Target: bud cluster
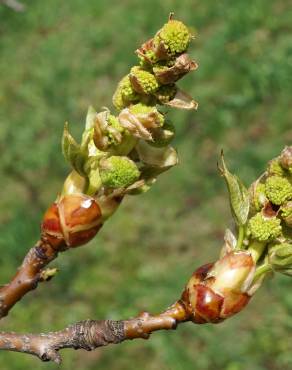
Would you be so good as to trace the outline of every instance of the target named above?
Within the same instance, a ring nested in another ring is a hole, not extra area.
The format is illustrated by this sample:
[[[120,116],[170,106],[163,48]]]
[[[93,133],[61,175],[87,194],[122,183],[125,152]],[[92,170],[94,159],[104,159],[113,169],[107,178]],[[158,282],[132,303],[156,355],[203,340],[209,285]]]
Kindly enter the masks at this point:
[[[62,192],[46,213],[42,225],[42,239],[58,251],[84,244],[93,238],[108,217],[112,215],[126,194],[139,194],[148,190],[155,181],[158,175],[177,164],[177,153],[170,143],[175,134],[174,127],[161,106],[168,106],[183,109],[197,109],[197,103],[187,94],[183,92],[176,86],[176,82],[189,72],[196,69],[197,65],[186,53],[192,37],[189,29],[181,22],[172,18],[149,40],[136,51],[139,61],[119,83],[113,97],[113,104],[118,111],[115,115],[106,108],[98,113],[90,107],[87,114],[85,127],[80,144],[76,142],[65,125],[62,145],[64,156],[71,165],[73,170],[65,181]],[[225,235],[225,241],[220,257],[216,262],[203,266],[196,270],[189,280],[178,303],[186,315],[182,320],[190,320],[196,323],[220,322],[242,310],[260,286],[267,273],[275,271],[292,276],[292,147],[286,147],[280,156],[270,161],[266,172],[247,189],[238,178],[227,169],[222,152],[219,170],[227,185],[231,210],[237,229],[237,237],[227,228]]]
[[[280,156],[270,161],[267,170],[261,178],[251,185],[250,191],[251,211],[252,216],[249,221],[248,227],[251,237],[259,241],[270,242],[280,238],[286,238],[285,231],[292,226],[292,171],[292,147],[286,147],[282,152]]]
[[[220,171],[226,182],[229,194],[231,210],[238,230],[237,239],[228,228],[225,234],[225,244],[222,250],[220,258],[213,264],[204,265],[195,271],[186,286],[181,298],[183,304],[190,320],[198,324],[211,322],[215,323],[220,322],[242,310],[256,291],[261,285],[266,275],[274,271],[287,275],[292,276],[292,147],[286,147],[280,156],[270,161],[266,172],[247,190],[236,175],[231,174],[227,168],[222,154]]]
[[[86,119],[85,127],[80,144],[72,137],[66,124],[64,130],[62,145],[64,156],[71,165],[73,170],[65,181],[62,192],[46,213],[42,225],[42,237],[55,248],[60,250],[85,244],[93,237],[104,222],[115,211],[126,194],[137,194],[147,191],[155,181],[158,175],[177,164],[177,152],[169,145],[175,134],[173,125],[166,119],[166,115],[160,107],[164,105],[184,109],[197,109],[197,103],[189,96],[177,88],[175,82],[189,72],[197,68],[197,64],[186,53],[192,37],[188,28],[182,22],[171,19],[148,41],[137,50],[138,62],[119,83],[113,97],[113,103],[119,114],[114,114],[106,108],[98,113],[90,106]]]
[[[218,323],[235,314],[242,310],[249,301],[255,287],[253,280],[255,269],[255,263],[249,253],[244,250],[239,252],[231,252],[222,257],[214,264],[208,264],[201,267],[195,271],[188,283],[182,295],[182,300],[189,314],[192,321],[198,324],[209,323]]]

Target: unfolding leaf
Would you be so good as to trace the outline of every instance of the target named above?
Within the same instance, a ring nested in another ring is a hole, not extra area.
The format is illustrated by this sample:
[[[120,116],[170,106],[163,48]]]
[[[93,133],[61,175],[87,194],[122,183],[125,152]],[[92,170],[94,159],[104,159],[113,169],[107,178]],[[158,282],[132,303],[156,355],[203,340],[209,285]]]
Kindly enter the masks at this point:
[[[84,165],[86,158],[85,154],[83,152],[80,147],[80,146],[75,140],[70,133],[68,128],[68,124],[66,121],[64,128],[62,140],[62,151],[65,158],[71,165],[80,175],[84,176]]]
[[[221,154],[221,161],[222,167],[219,169],[226,182],[228,190],[231,209],[234,218],[238,226],[240,226],[245,224],[247,220],[249,211],[249,195],[248,191],[242,183],[238,177],[230,173],[226,166],[224,159],[223,152]]]
[[[89,106],[87,114],[86,119],[85,129],[88,130],[94,127],[95,122],[97,114],[97,113],[93,107],[91,106]]]

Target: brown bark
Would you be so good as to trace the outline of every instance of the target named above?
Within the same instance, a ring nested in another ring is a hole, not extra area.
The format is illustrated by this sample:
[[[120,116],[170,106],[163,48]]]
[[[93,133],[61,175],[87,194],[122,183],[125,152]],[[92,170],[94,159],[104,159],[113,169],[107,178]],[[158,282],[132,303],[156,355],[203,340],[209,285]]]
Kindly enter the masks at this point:
[[[101,321],[87,320],[72,325],[60,331],[43,334],[26,334],[8,333],[0,332],[0,349],[32,354],[38,357],[43,361],[53,361],[59,364],[61,363],[61,357],[58,352],[61,349],[67,348],[91,350],[112,343],[119,343],[125,339],[124,332],[124,325],[122,321],[115,321],[105,320]]]
[[[52,246],[43,240],[38,242],[34,247],[30,249],[23,261],[17,272],[8,284],[5,285],[0,288],[0,319],[8,314],[11,308],[28,292],[36,288],[39,282],[42,281],[42,273],[47,264],[49,263],[57,257],[58,253]]]
[[[158,315],[154,315],[144,312],[135,318],[123,321],[101,320],[88,320],[79,322],[68,327],[60,331],[43,334],[21,334],[0,332],[0,349],[25,353],[34,355],[38,357],[43,361],[53,361],[59,364],[61,363],[61,357],[58,351],[65,348],[82,349],[90,351],[98,347],[119,343],[125,340],[138,338],[147,339],[153,331],[175,329],[178,323],[189,320],[188,319],[183,303],[179,301],[164,312]]]

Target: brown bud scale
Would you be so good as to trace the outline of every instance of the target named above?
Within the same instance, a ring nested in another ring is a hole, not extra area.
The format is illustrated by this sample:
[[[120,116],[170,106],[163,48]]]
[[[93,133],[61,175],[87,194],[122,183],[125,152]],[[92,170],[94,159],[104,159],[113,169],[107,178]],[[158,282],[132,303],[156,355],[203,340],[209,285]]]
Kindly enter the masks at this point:
[[[218,323],[235,314],[242,310],[248,303],[251,297],[248,293],[255,270],[254,262],[250,254],[245,252],[229,252],[214,264],[203,265],[195,271],[188,283],[183,293],[181,298],[184,303],[189,314],[190,319],[197,324],[210,323]]]
[[[60,250],[72,247],[76,247],[87,243],[94,237],[102,225],[101,218],[101,210],[94,198],[81,194],[72,194],[70,195],[66,195],[56,202],[52,204],[46,212],[42,224],[42,237],[46,239],[55,249]]]

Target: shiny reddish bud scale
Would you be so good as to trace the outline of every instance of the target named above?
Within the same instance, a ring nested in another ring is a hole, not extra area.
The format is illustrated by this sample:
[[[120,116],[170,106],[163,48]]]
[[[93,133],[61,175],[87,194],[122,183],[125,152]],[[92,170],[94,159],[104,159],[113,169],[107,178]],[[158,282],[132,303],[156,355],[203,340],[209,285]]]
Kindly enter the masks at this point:
[[[232,252],[227,254],[214,264],[209,264],[202,266],[196,270],[189,281],[183,294],[182,299],[188,312],[190,320],[198,324],[209,323],[218,323],[235,314],[242,310],[247,304],[251,297],[247,292],[252,280],[254,273],[254,263],[250,254],[243,252]]]
[[[60,250],[72,247],[76,247],[87,243],[94,237],[102,225],[101,218],[101,210],[94,198],[81,194],[73,194],[71,195],[67,195],[61,198],[59,202],[53,203],[45,213],[42,225],[42,237],[46,239],[51,244],[53,248]]]

